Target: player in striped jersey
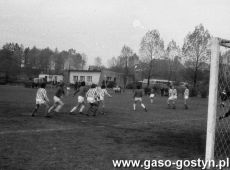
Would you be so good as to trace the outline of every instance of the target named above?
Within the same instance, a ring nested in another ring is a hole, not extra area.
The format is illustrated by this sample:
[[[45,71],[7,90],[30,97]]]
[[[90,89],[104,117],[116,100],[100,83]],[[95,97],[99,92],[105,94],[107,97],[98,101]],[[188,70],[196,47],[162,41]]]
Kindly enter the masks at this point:
[[[112,97],[108,92],[106,89],[105,85],[100,86],[102,87],[98,86],[97,89],[97,91],[99,95],[99,100],[102,105],[102,114],[105,114],[104,110],[105,108],[105,95],[110,96],[108,97]]]
[[[45,87],[46,89],[46,84],[44,83],[42,83],[40,88],[37,90],[36,97],[36,105],[32,113],[32,116],[35,116],[35,112],[36,114],[38,110],[41,105],[45,105],[46,106],[46,110],[48,111],[48,110],[49,106],[49,98],[47,97],[47,93]],[[47,111],[46,115],[46,117],[50,117],[49,116],[48,112]]]
[[[186,88],[184,92],[184,103],[185,109],[188,109],[187,101],[189,98],[189,90],[188,85],[185,86]]]
[[[92,84],[90,89],[87,91],[86,95],[87,101],[90,105],[90,106],[87,112],[87,116],[89,116],[88,112],[91,111],[93,114],[93,116],[97,116],[96,115],[99,105],[99,101],[100,97],[95,84]]]
[[[172,84],[171,86],[170,84],[169,91],[169,97],[167,101],[168,105],[168,108],[172,108],[170,106],[170,102],[172,102],[173,108],[174,109],[176,109],[176,105],[177,95],[177,91]]]

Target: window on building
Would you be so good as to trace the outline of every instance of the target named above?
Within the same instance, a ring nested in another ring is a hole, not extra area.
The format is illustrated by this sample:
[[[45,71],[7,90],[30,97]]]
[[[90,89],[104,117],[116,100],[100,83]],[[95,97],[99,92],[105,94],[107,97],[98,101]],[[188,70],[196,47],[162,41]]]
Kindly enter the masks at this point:
[[[87,76],[87,82],[92,82],[92,76]]]
[[[106,78],[107,81],[111,81],[112,79],[112,77],[106,77]]]
[[[78,81],[78,76],[73,76],[73,81],[76,82]]]
[[[85,81],[85,76],[80,76],[80,81]]]

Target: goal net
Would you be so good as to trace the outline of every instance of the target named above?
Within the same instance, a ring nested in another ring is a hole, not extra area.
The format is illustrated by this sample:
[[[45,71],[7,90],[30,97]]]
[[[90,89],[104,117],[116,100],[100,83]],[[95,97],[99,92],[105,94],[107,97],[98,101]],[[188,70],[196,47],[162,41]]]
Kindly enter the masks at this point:
[[[206,148],[206,160],[214,160],[216,161],[221,160],[225,160],[230,157],[230,41],[217,38],[213,38],[211,41],[211,63],[210,74],[209,95],[209,99],[207,127]]]

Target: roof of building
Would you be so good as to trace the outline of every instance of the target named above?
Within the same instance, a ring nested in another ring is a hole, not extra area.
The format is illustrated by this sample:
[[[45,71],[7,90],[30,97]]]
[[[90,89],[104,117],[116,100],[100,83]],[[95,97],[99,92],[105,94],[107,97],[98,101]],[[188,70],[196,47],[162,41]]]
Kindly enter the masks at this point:
[[[69,69],[71,70],[67,70],[65,71],[72,72],[96,72],[100,73],[102,71],[98,70],[77,70]]]

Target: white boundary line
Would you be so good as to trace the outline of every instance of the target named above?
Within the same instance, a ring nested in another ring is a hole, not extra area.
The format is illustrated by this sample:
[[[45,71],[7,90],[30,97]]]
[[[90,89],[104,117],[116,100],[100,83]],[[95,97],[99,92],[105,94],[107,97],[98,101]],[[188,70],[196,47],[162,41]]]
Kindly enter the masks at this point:
[[[88,127],[83,127],[77,126],[79,127],[64,127],[58,128],[40,129],[22,130],[14,130],[0,131],[0,135],[15,134],[35,133],[49,132],[60,131],[74,130],[87,128]],[[111,125],[113,127],[125,127],[133,125],[151,124],[155,124],[168,123],[179,122],[196,121],[202,121],[207,119],[205,118],[201,118],[197,119],[192,119],[170,120],[158,121],[140,122],[136,122],[125,124],[119,124]],[[110,125],[107,124],[100,124],[95,126],[97,128],[103,128]]]

